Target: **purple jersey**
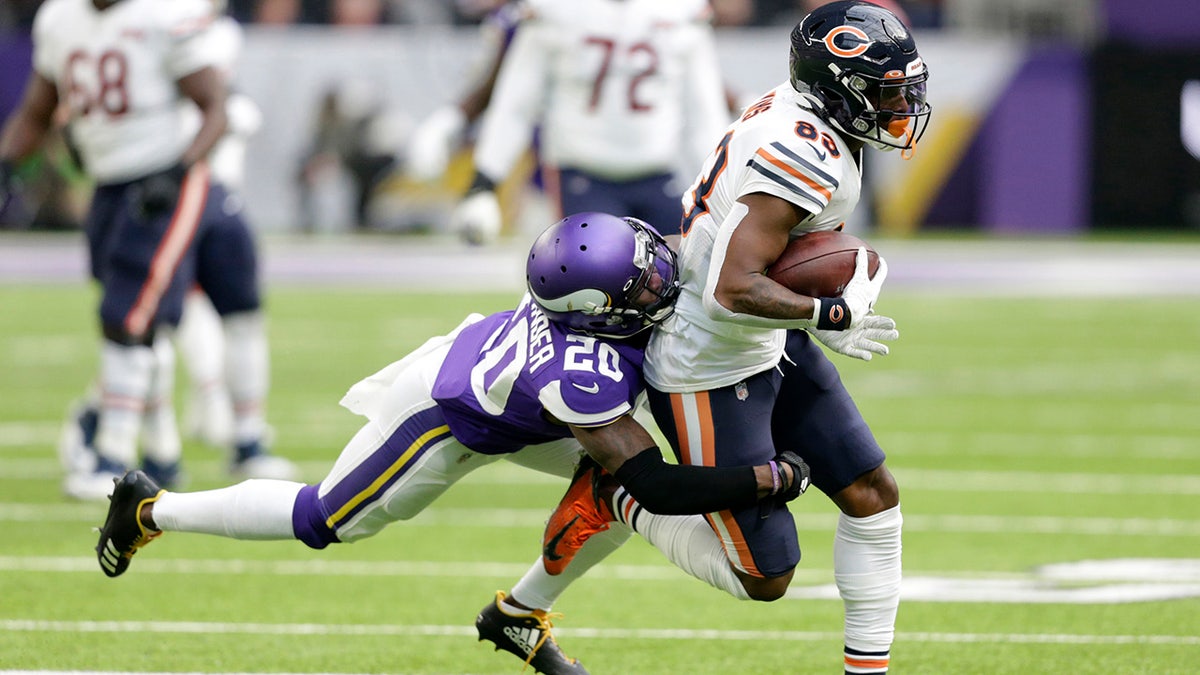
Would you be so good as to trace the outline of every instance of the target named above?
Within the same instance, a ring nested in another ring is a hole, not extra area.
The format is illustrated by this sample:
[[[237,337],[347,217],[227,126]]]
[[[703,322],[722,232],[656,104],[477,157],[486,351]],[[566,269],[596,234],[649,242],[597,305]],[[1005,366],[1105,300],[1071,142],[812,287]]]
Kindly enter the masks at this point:
[[[643,349],[629,344],[573,333],[548,320],[527,294],[516,310],[494,314],[464,329],[456,338],[436,378],[432,394],[455,438],[471,449],[484,454],[502,454],[516,451],[525,446],[571,437],[567,424],[584,427],[603,426],[633,411],[644,384],[641,374]]]

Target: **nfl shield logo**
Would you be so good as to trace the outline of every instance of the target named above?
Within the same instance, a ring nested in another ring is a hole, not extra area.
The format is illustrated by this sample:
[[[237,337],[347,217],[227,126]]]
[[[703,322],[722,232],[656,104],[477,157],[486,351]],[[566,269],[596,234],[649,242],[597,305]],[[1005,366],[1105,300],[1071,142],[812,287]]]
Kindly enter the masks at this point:
[[[748,397],[748,388],[745,382],[740,382],[735,385],[735,395],[739,401],[745,401]]]

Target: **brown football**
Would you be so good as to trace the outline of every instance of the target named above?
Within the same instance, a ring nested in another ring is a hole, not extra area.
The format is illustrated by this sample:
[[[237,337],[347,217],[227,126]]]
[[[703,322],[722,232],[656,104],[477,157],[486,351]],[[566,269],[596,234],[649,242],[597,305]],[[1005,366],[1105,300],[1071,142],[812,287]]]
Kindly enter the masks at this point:
[[[807,233],[791,240],[780,256],[765,272],[768,277],[796,293],[812,297],[839,297],[854,274],[857,248],[866,247],[868,254],[868,272],[873,277],[879,266],[879,256],[870,245],[857,237],[840,231],[828,230]]]

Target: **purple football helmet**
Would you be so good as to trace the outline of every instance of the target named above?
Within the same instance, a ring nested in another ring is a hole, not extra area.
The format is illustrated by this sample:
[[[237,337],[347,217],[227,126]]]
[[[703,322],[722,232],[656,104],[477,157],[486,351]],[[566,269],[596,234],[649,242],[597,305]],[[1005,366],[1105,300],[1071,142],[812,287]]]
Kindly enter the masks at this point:
[[[533,243],[527,262],[527,285],[534,301],[550,319],[576,332],[605,337],[626,338],[637,334],[670,316],[680,291],[675,254],[653,228],[641,220],[595,212],[573,214],[546,229]]]

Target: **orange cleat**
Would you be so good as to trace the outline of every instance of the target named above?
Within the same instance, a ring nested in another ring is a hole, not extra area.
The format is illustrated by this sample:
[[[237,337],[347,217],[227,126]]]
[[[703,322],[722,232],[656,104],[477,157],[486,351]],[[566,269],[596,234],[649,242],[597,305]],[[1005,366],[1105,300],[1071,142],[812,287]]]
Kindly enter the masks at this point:
[[[567,491],[548,520],[544,535],[542,560],[545,569],[549,575],[560,575],[589,538],[595,534],[607,530],[612,522],[616,521],[608,501],[600,497],[597,490],[601,478],[608,476],[604,469],[589,457],[584,455]]]

